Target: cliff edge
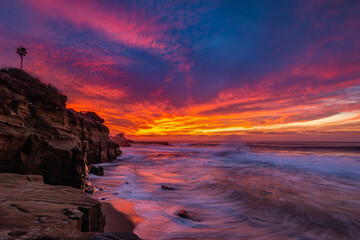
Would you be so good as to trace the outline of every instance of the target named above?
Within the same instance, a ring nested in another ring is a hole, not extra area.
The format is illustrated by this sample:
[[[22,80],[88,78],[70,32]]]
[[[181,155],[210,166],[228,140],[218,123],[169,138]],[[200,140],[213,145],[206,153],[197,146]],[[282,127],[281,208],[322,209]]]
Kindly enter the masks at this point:
[[[110,140],[108,128],[103,124],[104,120],[93,112],[80,113],[65,107],[67,97],[54,87],[49,84],[44,84],[40,80],[21,70],[12,68],[0,69],[0,172],[6,172],[23,174],[42,175],[45,183],[52,184],[67,185],[83,189],[87,175],[87,164],[99,163],[114,160],[121,152],[116,144]]]

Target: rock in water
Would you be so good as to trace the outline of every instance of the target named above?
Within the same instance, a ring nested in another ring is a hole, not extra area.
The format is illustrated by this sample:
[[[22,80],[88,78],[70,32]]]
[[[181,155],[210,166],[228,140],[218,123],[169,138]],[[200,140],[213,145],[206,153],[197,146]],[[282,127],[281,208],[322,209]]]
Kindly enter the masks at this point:
[[[84,188],[84,191],[87,193],[94,193],[99,190],[95,187],[95,186],[90,183],[92,182],[87,182]]]
[[[172,187],[168,187],[164,185],[163,185],[160,187],[164,190],[174,190],[176,189]]]
[[[93,174],[99,176],[103,176],[104,174],[104,169],[105,168],[101,167],[92,166],[90,172],[88,173]]]
[[[101,191],[113,191],[109,188],[103,187],[99,187],[98,190]]]
[[[179,216],[183,218],[189,219],[193,221],[196,221],[193,217],[189,215],[187,211],[183,210],[180,210],[178,214],[178,216]]]
[[[44,184],[41,176],[30,176],[7,173],[0,173],[0,239],[88,239],[97,232],[104,232],[105,217],[101,210],[101,204],[97,201],[88,197],[83,191],[67,186],[56,186]]]

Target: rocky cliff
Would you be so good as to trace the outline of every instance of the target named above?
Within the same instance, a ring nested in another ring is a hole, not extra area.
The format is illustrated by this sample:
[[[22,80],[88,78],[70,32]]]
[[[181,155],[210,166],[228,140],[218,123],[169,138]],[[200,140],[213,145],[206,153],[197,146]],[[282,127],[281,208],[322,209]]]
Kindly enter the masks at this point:
[[[5,172],[42,175],[45,183],[67,185],[80,188],[84,187],[86,176],[87,164],[104,162],[113,160],[120,152],[118,145],[109,139],[109,129],[102,123],[105,121],[92,112],[80,113],[65,107],[67,97],[49,84],[44,84],[38,79],[21,70],[15,69],[0,69],[0,172]]]

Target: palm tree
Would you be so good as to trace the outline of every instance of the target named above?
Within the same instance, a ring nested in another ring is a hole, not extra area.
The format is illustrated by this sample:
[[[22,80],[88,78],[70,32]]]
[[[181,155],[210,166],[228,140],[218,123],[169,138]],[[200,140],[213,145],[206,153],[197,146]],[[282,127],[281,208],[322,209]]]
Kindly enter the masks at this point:
[[[22,69],[23,59],[23,57],[27,55],[27,49],[21,46],[20,45],[17,49],[17,54],[20,56],[21,60],[21,65],[20,69]]]

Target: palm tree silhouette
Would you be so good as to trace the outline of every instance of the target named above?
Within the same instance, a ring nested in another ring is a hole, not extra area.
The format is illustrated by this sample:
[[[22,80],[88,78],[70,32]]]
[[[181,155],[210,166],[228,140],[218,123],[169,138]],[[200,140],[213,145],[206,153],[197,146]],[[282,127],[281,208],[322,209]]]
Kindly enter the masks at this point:
[[[27,49],[21,46],[20,45],[17,49],[17,54],[20,56],[21,60],[21,64],[20,69],[22,69],[23,59],[23,57],[27,55]]]

